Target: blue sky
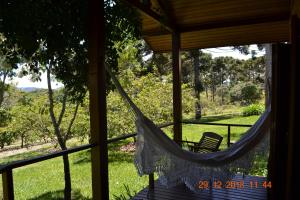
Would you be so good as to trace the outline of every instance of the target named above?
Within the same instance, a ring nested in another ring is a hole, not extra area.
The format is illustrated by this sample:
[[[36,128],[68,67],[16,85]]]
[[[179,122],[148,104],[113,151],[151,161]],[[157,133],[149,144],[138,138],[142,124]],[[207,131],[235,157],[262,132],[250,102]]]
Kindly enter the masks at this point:
[[[203,51],[207,53],[211,53],[213,57],[226,56],[230,56],[239,59],[246,59],[251,58],[251,55],[242,55],[239,51],[235,50],[234,49],[233,51],[231,47],[220,47],[222,48],[217,48],[203,49]],[[14,84],[18,87],[30,87],[43,88],[47,88],[47,82],[46,75],[44,72],[41,77],[41,81],[37,82],[33,82],[28,78],[30,77],[16,78],[16,76],[13,80],[9,80],[9,82]],[[264,52],[258,52],[257,49],[256,45],[251,45],[249,50],[253,50],[257,51],[257,55],[257,56],[261,56],[264,55]],[[63,86],[62,84],[56,81],[52,81],[52,87],[55,89]]]

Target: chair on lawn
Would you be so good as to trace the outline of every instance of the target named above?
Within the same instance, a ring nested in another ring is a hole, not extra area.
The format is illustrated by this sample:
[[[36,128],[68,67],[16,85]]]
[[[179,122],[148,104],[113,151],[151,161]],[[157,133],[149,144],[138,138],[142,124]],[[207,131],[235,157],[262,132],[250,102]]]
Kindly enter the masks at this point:
[[[219,147],[223,139],[223,137],[213,132],[204,132],[199,142],[200,143],[188,141],[182,141],[183,144],[187,145],[188,149],[191,151],[198,153],[206,153],[219,151]]]

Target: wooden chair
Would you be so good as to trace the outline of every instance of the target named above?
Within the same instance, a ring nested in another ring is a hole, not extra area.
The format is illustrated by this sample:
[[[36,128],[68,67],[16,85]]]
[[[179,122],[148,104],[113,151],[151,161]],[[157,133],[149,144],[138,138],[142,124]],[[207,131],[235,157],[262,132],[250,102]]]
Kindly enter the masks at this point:
[[[223,137],[213,132],[204,132],[199,142],[200,143],[188,141],[182,141],[184,145],[185,144],[186,144],[189,150],[198,153],[206,153],[219,151],[219,147],[223,139]]]

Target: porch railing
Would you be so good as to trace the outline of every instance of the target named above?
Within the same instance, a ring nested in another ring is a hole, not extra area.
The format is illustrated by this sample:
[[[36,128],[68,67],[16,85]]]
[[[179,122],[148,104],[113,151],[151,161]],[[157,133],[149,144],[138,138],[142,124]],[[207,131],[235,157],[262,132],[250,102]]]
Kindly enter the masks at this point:
[[[231,127],[250,127],[253,125],[243,124],[233,124],[221,123],[205,122],[200,122],[188,120],[186,120],[181,123],[186,124],[196,124],[205,125],[222,126],[227,126],[227,146],[228,148],[231,144]]]
[[[89,149],[97,146],[97,144],[87,144],[78,147],[70,148],[69,149],[51,153],[44,155],[38,156],[31,158],[13,162],[6,164],[0,166],[0,174],[2,174],[3,200],[14,200],[14,194],[13,173],[13,169],[19,168],[25,166],[40,162],[58,157]],[[214,123],[199,122],[191,121],[184,121],[181,123],[188,124],[200,124],[207,125],[224,126],[228,126],[228,132],[227,145],[230,146],[230,141],[231,127],[251,127],[251,125],[234,124]],[[135,137],[137,133],[128,134],[110,139],[106,140],[108,144],[120,141],[128,138]],[[154,178],[153,174],[149,174],[149,187],[152,188],[154,187]],[[169,123],[163,124],[158,127],[164,128],[175,124],[173,122]]]

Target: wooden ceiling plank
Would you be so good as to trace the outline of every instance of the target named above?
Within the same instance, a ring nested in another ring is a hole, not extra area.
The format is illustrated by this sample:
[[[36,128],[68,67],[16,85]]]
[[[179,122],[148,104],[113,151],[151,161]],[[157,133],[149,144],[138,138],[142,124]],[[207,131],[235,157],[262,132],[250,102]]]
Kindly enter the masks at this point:
[[[172,21],[173,27],[182,34],[182,49],[189,49],[197,47],[202,48],[215,47],[219,45],[223,46],[235,44],[239,44],[272,42],[277,42],[286,41],[289,33],[288,22],[292,8],[298,10],[296,5],[299,0],[291,0],[295,5],[291,6],[290,2],[285,0],[262,0],[258,1],[248,0],[161,0],[153,0],[155,4],[161,12],[158,12],[161,17],[165,17],[167,22]],[[163,28],[159,23],[161,22],[146,14],[142,14],[143,22],[142,34],[148,44],[149,43],[154,51],[170,51],[171,47],[171,38],[170,33]],[[126,0],[130,2],[135,0]]]
[[[258,17],[250,19],[243,19],[243,18],[235,20],[228,20],[214,23],[199,25],[192,25],[189,27],[184,27],[179,29],[180,32],[182,33],[187,32],[191,32],[195,31],[213,29],[226,27],[239,26],[248,25],[261,23],[261,24],[269,22],[281,21],[290,19],[289,18],[289,13],[283,13],[283,14],[271,16],[263,17],[262,18]]]
[[[182,49],[185,50],[199,48],[208,48],[222,46],[240,45],[247,44],[258,43],[279,42],[288,41],[288,21],[283,21],[281,22],[270,23],[264,24],[259,24],[255,26],[250,25],[242,27],[230,27],[222,28],[219,30],[206,30],[195,32],[186,33],[182,34]],[[148,37],[147,40],[148,43],[152,44],[154,52],[165,52],[170,51],[171,47],[171,39],[170,34],[168,35],[159,36],[153,37]],[[239,35],[243,35],[243,37],[239,37]],[[252,36],[255,35],[255,37]]]

